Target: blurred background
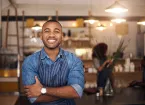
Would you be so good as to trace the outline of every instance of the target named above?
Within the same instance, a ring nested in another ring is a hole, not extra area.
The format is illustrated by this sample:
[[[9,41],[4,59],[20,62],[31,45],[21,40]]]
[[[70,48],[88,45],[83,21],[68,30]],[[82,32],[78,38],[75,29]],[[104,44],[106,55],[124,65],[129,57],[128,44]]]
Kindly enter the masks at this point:
[[[113,55],[116,51],[118,47],[121,40],[124,40],[124,45],[127,45],[126,49],[123,51],[123,55],[119,58],[115,65],[113,69],[115,85],[115,87],[120,88],[125,88],[134,80],[138,81],[142,81],[143,75],[143,70],[141,64],[142,59],[145,53],[145,0],[0,0],[0,100],[10,100],[9,104],[8,101],[3,101],[4,105],[14,105],[18,102],[19,96],[24,96],[23,87],[21,81],[21,66],[25,58],[31,54],[39,50],[43,47],[43,43],[41,42],[40,37],[41,28],[44,22],[51,19],[56,19],[61,23],[63,27],[63,31],[64,39],[61,45],[63,49],[67,50],[75,54],[83,61],[84,65],[85,78],[86,82],[85,85],[85,89],[97,88],[96,79],[97,71],[94,67],[92,60],[92,49],[97,43],[103,42],[108,45],[108,51],[107,53],[108,57]]]

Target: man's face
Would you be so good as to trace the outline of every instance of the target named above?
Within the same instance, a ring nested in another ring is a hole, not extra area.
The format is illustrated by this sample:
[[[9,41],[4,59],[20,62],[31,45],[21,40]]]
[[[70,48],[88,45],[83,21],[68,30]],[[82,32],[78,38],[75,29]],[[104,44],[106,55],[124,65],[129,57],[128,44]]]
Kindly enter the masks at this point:
[[[41,38],[44,44],[44,46],[48,48],[49,49],[53,49],[58,48],[61,43],[63,35],[62,34],[62,27],[56,22],[47,22],[49,23],[45,23],[45,24],[42,28],[42,33]]]

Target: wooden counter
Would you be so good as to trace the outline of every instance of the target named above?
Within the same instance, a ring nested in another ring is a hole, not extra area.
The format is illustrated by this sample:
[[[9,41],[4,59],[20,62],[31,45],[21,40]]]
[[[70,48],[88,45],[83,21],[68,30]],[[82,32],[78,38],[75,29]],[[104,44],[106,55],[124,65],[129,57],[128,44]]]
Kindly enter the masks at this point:
[[[115,81],[113,82],[115,82],[115,86],[118,87],[127,87],[129,84],[130,83],[135,80],[138,81],[142,81],[142,71],[136,71],[134,72],[113,72],[114,77]],[[93,73],[85,73],[85,80],[88,82],[92,83],[97,81],[97,74]]]
[[[124,89],[120,89],[120,91],[118,91],[113,95],[115,96],[109,96],[111,97],[107,96],[101,97],[96,97],[96,94],[87,95],[85,92],[80,100],[80,97],[79,99],[75,99],[76,105],[130,105],[128,104],[133,105],[133,104],[140,105],[144,105],[145,103],[145,93],[144,89],[140,88],[122,88]],[[26,96],[20,96],[15,105],[30,105],[30,103],[27,98]]]
[[[4,70],[0,70],[0,92],[18,92],[18,83],[17,70],[15,69],[2,69]]]
[[[122,88],[124,89],[120,89],[113,95],[115,96],[108,96],[100,97],[96,97],[96,94],[94,94],[88,95],[84,93],[83,97],[80,99],[76,99],[76,104],[79,105],[144,105],[145,103],[145,92],[143,88]]]

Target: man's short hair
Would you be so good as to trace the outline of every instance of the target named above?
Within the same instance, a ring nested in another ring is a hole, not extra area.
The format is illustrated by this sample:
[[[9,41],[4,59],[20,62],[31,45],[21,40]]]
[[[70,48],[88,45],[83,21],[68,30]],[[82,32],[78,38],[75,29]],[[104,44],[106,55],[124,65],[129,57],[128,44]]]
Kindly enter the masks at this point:
[[[62,25],[60,24],[61,23],[56,20],[50,19],[52,20],[48,20],[43,24],[42,29],[43,27],[46,23],[52,22],[56,22],[57,23],[62,27]]]

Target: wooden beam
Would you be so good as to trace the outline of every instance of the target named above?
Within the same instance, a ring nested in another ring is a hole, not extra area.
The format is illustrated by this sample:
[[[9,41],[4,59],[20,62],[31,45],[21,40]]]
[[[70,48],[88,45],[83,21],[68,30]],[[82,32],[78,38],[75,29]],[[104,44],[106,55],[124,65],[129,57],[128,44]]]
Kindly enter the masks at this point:
[[[5,39],[4,43],[3,48],[7,48],[7,44],[8,36],[9,22],[9,18],[10,10],[8,9],[7,13],[7,17],[6,30]]]
[[[23,16],[22,21],[23,21],[22,24],[22,46],[24,46],[24,33],[25,29],[24,22],[25,22],[24,17],[25,19],[24,15],[24,11],[22,11]],[[21,52],[24,52],[24,48],[22,49],[23,51]]]
[[[88,16],[59,16],[59,21],[74,21],[78,18],[88,19]],[[31,18],[33,18],[37,21],[47,21],[48,20],[48,16],[25,16],[25,22],[26,20],[26,19]],[[124,18],[128,21],[138,21],[145,18],[145,16],[130,16],[132,17],[128,16],[130,17],[121,17]],[[96,19],[102,21],[110,21],[110,20],[115,18],[116,17],[104,16],[93,16],[95,20]],[[16,21],[16,17],[14,16],[10,16],[9,19],[9,21]],[[7,16],[2,16],[2,21],[6,21],[7,20]],[[22,16],[18,16],[18,21],[22,21],[23,19],[23,17]],[[51,15],[52,19],[56,19],[56,16],[52,16]]]

